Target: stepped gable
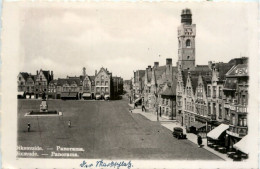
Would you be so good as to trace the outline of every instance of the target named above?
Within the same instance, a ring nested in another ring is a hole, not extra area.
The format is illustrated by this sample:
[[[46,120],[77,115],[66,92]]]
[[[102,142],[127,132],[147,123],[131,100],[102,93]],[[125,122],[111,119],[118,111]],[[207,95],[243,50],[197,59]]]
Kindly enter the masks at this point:
[[[196,89],[198,85],[198,76],[191,76],[190,78],[193,91],[194,95],[196,93]]]
[[[201,76],[202,78],[203,83],[204,87],[204,89],[207,95],[207,83],[211,82],[212,78],[212,76]]]

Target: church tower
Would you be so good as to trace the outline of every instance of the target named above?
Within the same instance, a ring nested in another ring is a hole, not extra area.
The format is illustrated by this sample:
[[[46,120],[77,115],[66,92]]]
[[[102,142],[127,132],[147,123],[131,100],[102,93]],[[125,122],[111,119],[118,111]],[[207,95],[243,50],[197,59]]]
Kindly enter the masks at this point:
[[[187,69],[194,69],[195,67],[195,43],[196,29],[196,25],[194,24],[192,24],[192,14],[190,9],[184,9],[182,10],[181,19],[181,24],[178,28],[178,66],[180,66],[182,70]]]

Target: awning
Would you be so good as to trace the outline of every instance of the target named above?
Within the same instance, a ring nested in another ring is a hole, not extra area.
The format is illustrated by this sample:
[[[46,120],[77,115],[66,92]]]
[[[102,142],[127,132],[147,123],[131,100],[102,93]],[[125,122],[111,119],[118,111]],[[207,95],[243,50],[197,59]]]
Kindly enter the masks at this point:
[[[23,90],[22,92],[18,92],[18,95],[24,95],[24,94]]]
[[[111,97],[108,95],[103,96],[106,98]]]
[[[77,94],[79,93],[75,92],[62,92],[61,94],[61,98],[72,98],[77,97]]]
[[[135,100],[135,103],[141,100],[141,98],[139,98]]]
[[[26,98],[29,99],[30,97],[30,95],[26,95]]]
[[[190,127],[196,127],[194,128],[198,129],[202,128],[206,126],[206,124],[200,123],[196,121],[192,123],[191,123]]]
[[[82,97],[91,97],[91,93],[83,93]]]
[[[101,98],[101,95],[96,95],[96,98]]]
[[[248,135],[247,135],[243,137],[240,141],[233,145],[234,148],[246,154],[250,153],[249,152],[249,148],[250,144],[249,146],[247,141],[248,139]]]
[[[210,131],[207,135],[207,137],[212,138],[210,139],[218,140],[220,135],[226,130],[229,128],[229,125],[224,124],[220,124],[219,126]]]

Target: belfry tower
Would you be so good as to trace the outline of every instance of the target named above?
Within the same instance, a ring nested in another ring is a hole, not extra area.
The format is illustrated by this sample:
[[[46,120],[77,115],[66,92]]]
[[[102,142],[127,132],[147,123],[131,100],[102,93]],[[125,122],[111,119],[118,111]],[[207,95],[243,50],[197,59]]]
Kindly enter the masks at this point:
[[[187,69],[194,69],[195,67],[195,43],[196,29],[196,25],[194,24],[192,24],[192,14],[190,9],[183,9],[181,15],[181,24],[178,28],[178,66],[180,66],[182,70]]]

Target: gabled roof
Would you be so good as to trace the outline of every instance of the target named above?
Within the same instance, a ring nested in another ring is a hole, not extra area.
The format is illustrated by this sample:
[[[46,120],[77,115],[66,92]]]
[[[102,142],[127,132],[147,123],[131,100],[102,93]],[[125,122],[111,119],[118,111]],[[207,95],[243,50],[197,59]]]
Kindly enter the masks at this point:
[[[191,77],[196,77],[197,79],[199,75],[204,76],[211,76],[212,72],[211,74],[211,69],[206,65],[200,65],[196,66],[193,70],[182,70],[182,75],[184,86],[186,86],[186,83],[189,72],[190,74]]]
[[[239,64],[235,66],[233,67],[235,68],[230,69],[226,74],[227,77],[235,76],[234,77],[248,76],[248,65],[246,64]]]
[[[89,77],[91,81],[95,80],[95,76],[87,76]]]
[[[20,73],[25,80],[26,81],[29,76],[29,73],[25,72],[20,72]]]
[[[195,94],[197,86],[198,86],[198,76],[191,76],[191,78],[190,78],[193,91],[194,95]]]
[[[70,85],[73,84],[74,81],[79,87],[81,85],[81,81],[80,78],[65,78],[61,79],[59,78],[57,82],[57,85],[60,86],[61,86],[67,83]]]
[[[45,77],[45,78],[49,80],[50,79],[50,75],[49,71],[42,70],[43,74]]]
[[[162,74],[166,71],[166,66],[160,66],[156,68],[154,68],[155,73],[155,77],[157,81],[160,77],[161,79]]]
[[[223,81],[225,78],[226,73],[235,65],[228,63],[216,63],[215,68],[218,70],[219,74],[219,81]]]
[[[212,79],[212,76],[201,76],[202,78],[203,83],[206,94],[207,92],[207,83],[210,83]]]
[[[173,78],[173,82],[168,84],[164,84],[166,85],[166,87],[163,91],[162,90],[160,94],[162,95],[169,96],[176,96],[176,91],[177,83],[177,79],[175,78]]]
[[[58,80],[55,79],[55,80],[50,81],[50,84],[57,84]]]

